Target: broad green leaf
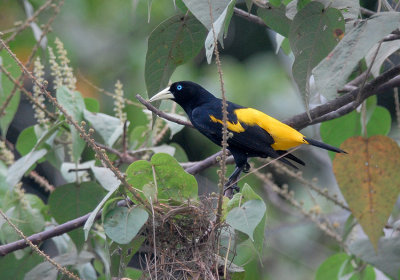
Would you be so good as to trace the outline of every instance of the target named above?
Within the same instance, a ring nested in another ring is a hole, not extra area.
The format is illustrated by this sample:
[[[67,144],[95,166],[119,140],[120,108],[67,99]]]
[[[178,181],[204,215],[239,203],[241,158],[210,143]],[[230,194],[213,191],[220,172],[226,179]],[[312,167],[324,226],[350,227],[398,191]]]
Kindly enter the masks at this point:
[[[357,137],[348,138],[340,147],[350,154],[338,154],[333,161],[333,169],[341,191],[349,206],[354,216],[358,221],[376,249],[377,249],[379,238],[382,236],[383,228],[386,224],[395,203],[400,192],[400,149],[395,141],[388,137],[378,135],[367,138]]]
[[[165,120],[169,128],[171,133],[170,135],[170,139],[172,139],[173,136],[179,132],[184,128],[184,126],[171,121]],[[188,120],[187,118],[181,115],[175,114],[170,114],[172,113],[168,114],[171,115],[175,117],[176,118],[183,120]]]
[[[400,13],[396,12],[381,12],[365,20],[359,22],[357,26],[347,33],[339,43],[326,58],[322,61],[314,68],[313,73],[315,80],[316,86],[320,93],[330,100],[337,96],[337,90],[342,88],[346,83],[348,78],[357,64],[377,42],[394,30],[400,27]]]
[[[266,211],[266,207],[264,202],[260,200],[250,200],[241,205],[233,209],[228,213],[225,221],[235,229],[247,234],[253,242],[254,240],[253,235],[256,227],[262,220]]]
[[[84,98],[85,108],[90,112],[95,113],[99,112],[100,107],[99,102],[99,101],[93,98]]]
[[[368,67],[370,67],[370,66],[373,61],[373,64],[371,68],[371,74],[375,77],[379,76],[381,68],[381,67],[386,59],[391,55],[400,49],[400,45],[396,39],[395,41],[383,42],[382,43],[376,56],[375,60],[373,60],[374,57],[379,44],[378,42],[374,47],[373,47],[369,50],[365,57],[365,60]]]
[[[223,47],[223,31],[226,26],[226,32],[233,13],[233,9],[237,0],[231,0],[218,17],[213,15],[214,23],[213,22],[214,31],[211,28],[209,31],[205,41],[205,46],[207,62],[210,64],[211,63],[214,52],[215,45],[214,40],[214,33],[216,37],[220,42]],[[217,2],[224,2],[224,0],[221,0]],[[211,3],[216,1],[210,1]],[[208,8],[208,3],[207,6]]]
[[[25,128],[18,136],[16,147],[17,151],[19,152],[21,156],[25,155],[30,152],[35,145],[37,141],[37,137],[35,131],[34,126],[32,126]]]
[[[150,35],[148,42],[148,48],[146,56],[145,71],[145,79],[148,97],[151,97],[158,92],[166,87],[172,74],[176,67],[185,63],[196,56],[202,47],[206,32],[205,28],[194,17],[190,15],[177,15],[170,18],[160,24]]]
[[[176,160],[170,155],[163,153],[158,153],[153,156],[150,162],[142,160],[136,161],[129,166],[126,172],[127,180],[133,187],[141,190],[145,187],[155,189],[149,194],[157,193],[157,198],[165,200],[171,199],[177,201],[184,202],[190,199],[197,200],[197,183],[195,177],[185,172]],[[155,173],[153,177],[153,169]],[[155,176],[156,181],[153,180]]]
[[[9,187],[7,183],[6,184],[6,179],[8,171],[8,170],[7,166],[2,162],[4,161],[0,161],[0,209],[4,209],[2,203],[3,198],[4,200],[5,195],[9,189]]]
[[[391,119],[390,112],[385,108],[381,106],[377,106],[371,116],[367,124],[367,133],[368,137],[370,137],[376,135],[386,135],[390,132],[391,124]]]
[[[359,258],[377,268],[394,279],[398,279],[400,268],[400,257],[399,253],[400,247],[400,238],[383,238],[379,241],[378,250],[378,254],[368,239],[357,240],[350,244],[349,248],[350,252]]]
[[[21,180],[24,175],[31,167],[34,164],[40,159],[46,155],[47,151],[48,150],[42,149],[41,150],[33,151],[22,157],[12,164],[9,168],[6,181],[7,181],[8,186],[13,187]]]
[[[133,280],[137,280],[142,279],[143,271],[141,270],[129,267],[127,267],[125,271],[125,277],[126,277]]]
[[[271,29],[285,37],[289,37],[289,32],[290,26],[292,22],[289,18],[287,18],[285,14],[286,10],[286,6],[282,5],[278,7],[269,6],[271,7],[265,8],[258,8],[257,11],[258,16],[264,20],[264,21]]]
[[[24,279],[25,274],[29,271],[34,267],[43,261],[42,257],[35,253],[31,253],[26,255],[21,259],[17,259],[13,254],[9,254],[5,256],[1,257],[0,266],[0,279]]]
[[[34,234],[43,230],[45,225],[45,221],[41,211],[44,207],[44,203],[36,195],[26,194],[22,200],[18,200],[13,206],[6,211],[7,217],[27,236]],[[6,222],[2,221],[4,219],[0,217],[0,222],[1,228],[0,228],[2,243],[9,243],[21,239],[21,236],[15,232],[13,228]]]
[[[112,210],[106,214],[104,222],[104,228],[105,232],[109,238],[116,242],[120,244],[129,244],[132,240],[138,233],[142,227],[146,222],[149,216],[146,210],[139,207],[125,208],[127,207],[117,207]]]
[[[72,183],[57,187],[50,195],[48,203],[50,208],[50,213],[59,224],[64,223],[68,221],[87,214],[95,208],[103,198],[105,193],[102,187],[93,182],[84,182],[79,185]],[[68,233],[78,247],[84,242],[84,235],[82,229],[79,228]]]
[[[316,0],[319,2],[323,4],[325,8],[332,7],[330,8],[335,8],[341,11],[345,20],[346,24],[346,33],[348,33],[354,26],[354,21],[358,20],[358,19],[360,12],[360,1],[358,0]]]
[[[149,135],[150,131],[148,127],[146,126],[136,126],[131,132],[129,135],[129,144],[130,150],[136,150],[144,144],[144,142],[150,138]]]
[[[109,191],[118,188],[121,183],[120,181],[115,175],[109,168],[93,166],[90,167],[96,179],[105,190]]]
[[[316,275],[315,280],[320,280],[341,279],[342,274],[344,267],[348,261],[350,261],[351,257],[344,253],[336,253],[325,260],[318,268]]]
[[[56,98],[59,103],[73,119],[80,126],[83,119],[83,113],[85,108],[85,104],[83,99],[80,93],[75,91],[76,92],[69,90],[67,87],[63,86],[58,88],[56,92]],[[84,141],[79,135],[76,129],[70,124],[72,139],[72,153],[74,162],[78,162],[83,151],[86,145]]]
[[[114,144],[123,133],[123,128],[124,124],[117,118],[112,116],[101,113],[93,113],[87,110],[84,110],[84,118],[89,121],[92,127],[94,128],[95,132],[99,134],[102,138],[104,142],[107,146],[112,147]]]
[[[308,112],[309,108],[308,105],[310,98],[310,78],[312,70],[337,44],[340,40],[337,34],[343,34],[345,27],[343,17],[339,10],[332,8],[325,9],[322,3],[315,2],[311,2],[296,14],[290,27],[289,36],[289,40],[292,51],[295,56],[295,60],[292,67],[292,71],[294,79],[304,100]]]
[[[118,185],[114,185],[113,188],[109,189],[109,191],[104,197],[101,201],[96,207],[90,214],[90,215],[85,223],[84,227],[83,228],[85,236],[85,241],[87,240],[89,232],[95,220],[96,215],[97,215],[103,206],[116,190],[118,189],[119,185],[118,183]]]
[[[21,91],[17,90],[12,98],[9,103],[4,112],[5,114],[0,117],[0,123],[1,135],[7,135],[8,128],[15,115],[17,111],[20,100],[20,92]],[[15,85],[8,79],[8,77],[0,71],[0,108],[2,108],[5,103],[7,99],[10,95]],[[0,65],[4,66],[11,75],[16,79],[17,79],[21,72],[13,59],[9,55],[4,49],[0,53]]]
[[[189,161],[185,151],[178,143],[172,143],[169,145],[175,148],[174,158],[179,162],[187,162]]]

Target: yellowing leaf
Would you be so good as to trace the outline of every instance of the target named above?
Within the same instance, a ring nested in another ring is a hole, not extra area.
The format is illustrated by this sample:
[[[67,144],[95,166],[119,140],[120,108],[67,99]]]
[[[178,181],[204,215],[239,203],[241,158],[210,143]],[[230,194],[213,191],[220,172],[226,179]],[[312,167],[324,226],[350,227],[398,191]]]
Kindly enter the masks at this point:
[[[400,192],[400,149],[395,141],[388,137],[380,135],[376,135],[368,138],[359,137],[348,138],[340,147],[349,153],[336,156],[333,162],[333,169],[341,191],[347,202],[354,216],[355,216],[372,243],[376,250],[379,239],[382,234],[382,230],[387,221]]]

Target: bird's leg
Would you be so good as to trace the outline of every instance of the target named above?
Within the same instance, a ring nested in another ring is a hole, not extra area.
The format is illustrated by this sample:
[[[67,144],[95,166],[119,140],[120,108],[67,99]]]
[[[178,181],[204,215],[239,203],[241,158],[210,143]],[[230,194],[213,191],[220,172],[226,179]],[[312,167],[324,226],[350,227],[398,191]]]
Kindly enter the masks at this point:
[[[250,165],[247,161],[244,166],[242,171],[245,173],[248,173],[250,170]]]
[[[239,178],[242,171],[244,170],[248,170],[249,168],[249,166],[247,162],[246,163],[246,164],[240,167],[238,166],[237,165],[234,171],[229,178],[227,183],[225,184],[224,189],[224,195],[231,197],[233,193],[234,192],[239,192],[240,190],[241,189],[237,186],[237,182]]]

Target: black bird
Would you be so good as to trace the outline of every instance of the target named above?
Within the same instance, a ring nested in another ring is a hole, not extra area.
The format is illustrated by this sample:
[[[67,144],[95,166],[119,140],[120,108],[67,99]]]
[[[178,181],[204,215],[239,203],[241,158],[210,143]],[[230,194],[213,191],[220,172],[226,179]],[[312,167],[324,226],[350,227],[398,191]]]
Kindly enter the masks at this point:
[[[289,126],[273,118],[258,110],[241,106],[228,101],[227,104],[227,128],[230,135],[228,139],[228,149],[232,154],[236,164],[236,168],[229,178],[226,187],[231,187],[237,190],[236,182],[239,178],[242,171],[247,172],[250,167],[247,161],[248,157],[277,158],[283,155],[279,160],[288,165],[298,169],[288,159],[302,165],[306,165],[303,161],[291,154],[286,154],[288,149],[304,144],[308,144],[338,153],[345,153],[343,150],[306,137],[296,130]],[[187,81],[174,82],[175,83],[153,96],[150,100],[150,102],[163,99],[171,99],[180,105],[185,111],[194,127],[216,144],[221,146],[222,138],[222,100],[216,97],[199,85],[193,82]]]

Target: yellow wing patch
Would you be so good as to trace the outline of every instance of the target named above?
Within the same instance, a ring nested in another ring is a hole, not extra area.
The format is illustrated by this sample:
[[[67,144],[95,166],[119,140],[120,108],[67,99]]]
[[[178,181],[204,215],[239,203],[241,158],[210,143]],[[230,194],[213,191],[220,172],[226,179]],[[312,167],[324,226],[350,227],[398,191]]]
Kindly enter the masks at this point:
[[[240,123],[240,122],[235,123],[228,121],[227,122],[227,129],[234,132],[240,133],[244,131],[246,131],[245,130]],[[213,122],[223,124],[223,121],[214,117],[213,115],[210,115],[210,118]]]
[[[298,131],[274,118],[273,118],[262,112],[252,108],[241,108],[234,111],[239,121],[237,124],[244,123],[250,126],[258,125],[270,134],[274,138],[275,143],[270,146],[276,150],[286,150],[290,148],[295,147],[302,144],[308,144],[303,135]]]

